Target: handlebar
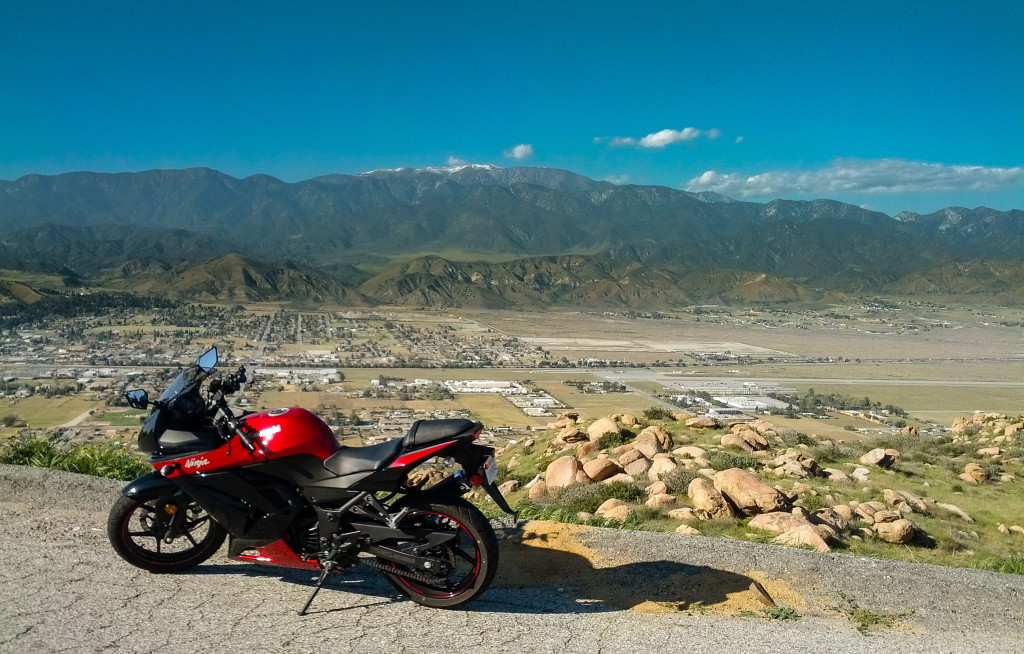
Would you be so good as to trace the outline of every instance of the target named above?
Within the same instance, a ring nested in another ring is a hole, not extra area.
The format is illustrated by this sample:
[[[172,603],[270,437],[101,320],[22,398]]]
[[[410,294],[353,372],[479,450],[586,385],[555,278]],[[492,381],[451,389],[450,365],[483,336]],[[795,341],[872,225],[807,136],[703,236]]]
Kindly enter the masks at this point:
[[[250,435],[251,428],[239,422],[224,399],[224,394],[222,389],[216,391],[212,400],[216,408],[214,419],[218,425],[224,425],[227,429],[229,433],[224,436],[229,440],[233,436],[238,436],[239,440],[248,452],[254,452],[260,448]],[[242,377],[244,381],[244,373]]]

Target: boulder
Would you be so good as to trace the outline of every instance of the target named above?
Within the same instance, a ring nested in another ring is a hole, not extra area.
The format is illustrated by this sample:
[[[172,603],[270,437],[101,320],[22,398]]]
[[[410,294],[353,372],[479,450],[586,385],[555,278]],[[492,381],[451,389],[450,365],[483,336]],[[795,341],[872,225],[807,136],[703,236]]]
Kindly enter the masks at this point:
[[[879,510],[874,513],[872,517],[875,524],[889,522],[894,522],[898,520],[904,519],[902,514],[898,511],[884,510]]]
[[[650,496],[660,494],[667,493],[668,491],[667,485],[662,481],[655,481],[646,488],[646,493]]]
[[[555,420],[547,425],[547,429],[552,430],[559,430],[571,426],[576,425],[579,417],[579,414],[575,412],[564,412]]]
[[[531,502],[538,503],[542,503],[549,500],[550,498],[545,481],[542,480],[535,483],[530,486],[528,495]]]
[[[822,468],[822,475],[831,481],[838,483],[850,484],[854,482],[849,475],[842,471],[834,468]]]
[[[671,415],[675,421],[684,422],[692,417],[694,417],[693,414],[685,412],[675,412]]]
[[[632,476],[627,473],[623,472],[624,473],[617,474],[602,481],[601,484],[624,483],[633,484],[635,480]]]
[[[733,433],[729,433],[722,436],[721,441],[722,446],[727,449],[736,449],[747,452],[753,452],[754,448],[745,440],[741,437]]]
[[[624,521],[634,512],[634,508],[623,501],[616,498],[612,498],[607,500],[596,510],[595,515],[603,518],[607,520]]]
[[[909,542],[913,539],[915,531],[915,526],[908,519],[903,518],[891,521],[878,522],[873,525],[873,531],[885,542],[904,544]]]
[[[575,480],[576,484],[587,484],[592,483],[593,480],[587,475],[585,471],[581,469],[576,473]]]
[[[637,441],[653,438],[661,445],[662,451],[670,451],[675,445],[672,435],[664,428],[658,425],[651,425],[642,430],[637,437]]]
[[[639,450],[632,448],[622,454],[619,458],[619,464],[624,467],[635,461],[646,458]]]
[[[516,491],[520,486],[520,481],[513,479],[504,482],[498,486],[498,490],[503,496]]]
[[[750,445],[752,449],[759,451],[767,450],[769,446],[767,439],[748,424],[744,423],[738,423],[733,425],[731,429],[733,434],[740,437]]]
[[[667,451],[657,439],[649,435],[642,440],[639,436],[634,444],[634,449],[649,459],[654,459],[657,454],[664,453]]]
[[[965,465],[963,473],[959,477],[970,483],[981,483],[987,481],[989,478],[989,474],[987,470],[977,463],[973,462],[970,462]]]
[[[678,457],[686,457],[694,459],[706,457],[707,453],[705,449],[695,446],[691,446],[682,446],[673,450],[672,449],[672,454]]]
[[[545,482],[549,492],[553,492],[569,486],[577,482],[577,473],[583,472],[583,468],[579,461],[573,456],[563,456],[549,464],[546,470],[545,477]]]
[[[575,425],[571,425],[560,430],[556,435],[555,440],[564,443],[578,443],[588,440],[587,434],[581,430]]]
[[[734,506],[747,515],[755,515],[780,510],[788,507],[789,503],[786,497],[779,491],[760,480],[757,476],[745,470],[737,468],[728,469],[714,474],[714,487],[724,495]]]
[[[647,507],[658,509],[676,504],[677,499],[674,495],[666,493],[660,493],[658,494],[651,495],[645,503]]]
[[[657,481],[661,480],[663,476],[675,469],[677,465],[674,460],[666,458],[658,458],[653,461],[648,473],[648,477],[653,481]]]
[[[895,450],[880,448],[875,448],[862,456],[859,461],[862,465],[871,466],[876,466],[884,468],[890,468],[899,456],[899,453]]]
[[[583,464],[583,470],[592,481],[602,481],[620,473],[624,472],[620,465],[611,459],[603,458],[600,458],[588,461]]]
[[[819,552],[827,552],[831,550],[827,543],[818,533],[813,526],[808,524],[796,528],[786,532],[777,537],[772,541],[775,543],[792,546],[801,546],[810,547]]]
[[[805,525],[812,526],[811,522],[801,515],[782,511],[765,513],[754,516],[747,525],[751,528],[766,531],[777,534],[781,534]]]
[[[668,512],[667,516],[671,519],[678,520],[684,522],[690,522],[696,519],[693,508],[688,507],[684,507],[682,508],[674,509]]]
[[[971,516],[958,506],[947,503],[940,503],[936,502],[935,506],[952,514],[969,523],[973,523],[974,521],[973,517]]]
[[[822,508],[815,512],[811,520],[814,524],[823,524],[832,528],[838,534],[842,534],[849,530],[850,518],[845,517],[835,510],[831,508]]]
[[[623,425],[632,426],[639,425],[640,423],[637,417],[633,414],[629,413],[621,414],[620,421]]]
[[[702,533],[695,528],[686,524],[682,524],[676,527],[675,533],[679,534],[692,535],[699,535]]]
[[[696,478],[689,484],[687,493],[694,505],[695,513],[700,516],[710,519],[730,519],[736,517],[735,510],[711,482],[703,478]]]
[[[640,458],[635,460],[624,466],[623,466],[625,473],[635,477],[637,476],[646,475],[652,465],[651,461],[641,456]]]
[[[419,486],[429,487],[437,483],[443,479],[445,475],[439,470],[431,468],[418,470],[410,474],[408,478],[408,485],[412,487]]]
[[[978,456],[988,456],[993,457],[998,456],[1002,454],[1002,450],[998,447],[985,447],[977,450]]]
[[[588,440],[579,444],[576,449],[577,457],[582,458],[601,451],[601,446],[599,441],[590,441]]]
[[[621,427],[613,420],[609,417],[605,417],[597,420],[586,429],[590,440],[597,440],[606,433],[621,434]]]
[[[852,522],[854,516],[854,512],[852,508],[848,505],[841,505],[833,506],[831,510],[844,519],[847,523]]]
[[[686,426],[690,428],[697,429],[717,428],[718,424],[715,419],[707,416],[697,416],[686,420]]]
[[[874,514],[879,511],[884,511],[888,508],[883,503],[876,501],[860,502],[854,509],[854,512],[863,519],[870,524],[874,522]]]
[[[920,497],[908,491],[900,491],[889,489],[883,489],[883,496],[886,503],[900,511],[917,512],[923,514],[929,514],[930,510],[928,504]]]

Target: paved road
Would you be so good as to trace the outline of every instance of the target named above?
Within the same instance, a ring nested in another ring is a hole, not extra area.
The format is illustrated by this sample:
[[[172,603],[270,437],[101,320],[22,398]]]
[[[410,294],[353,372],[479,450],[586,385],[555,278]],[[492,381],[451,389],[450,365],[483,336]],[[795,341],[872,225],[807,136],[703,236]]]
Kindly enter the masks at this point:
[[[650,652],[1024,652],[1024,577],[892,562],[723,540],[598,529],[583,537],[584,544],[611,562],[592,568],[573,552],[525,547],[518,538],[523,532],[506,528],[501,552],[505,565],[497,584],[466,611],[427,610],[399,597],[371,570],[336,575],[305,618],[295,614],[308,594],[311,575],[230,562],[220,554],[188,574],[154,576],[126,565],[109,549],[104,530],[107,507],[115,500],[119,484],[78,475],[0,465],[0,652],[245,652],[418,653],[479,651],[585,653]],[[787,622],[712,613],[744,590],[752,575],[763,580],[770,589],[788,587],[803,617]],[[843,593],[877,614],[915,611],[901,628],[861,635],[835,607]],[[670,605],[698,597],[711,609],[708,613],[647,613],[628,608],[637,597]]]

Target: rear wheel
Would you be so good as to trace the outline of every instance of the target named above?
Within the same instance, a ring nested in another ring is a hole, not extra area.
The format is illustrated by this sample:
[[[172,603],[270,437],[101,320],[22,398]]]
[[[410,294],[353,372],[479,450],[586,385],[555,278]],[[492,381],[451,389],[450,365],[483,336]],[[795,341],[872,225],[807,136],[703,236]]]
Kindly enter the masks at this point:
[[[435,608],[452,608],[473,600],[487,589],[496,573],[498,561],[498,546],[497,539],[487,519],[472,505],[457,497],[445,502],[434,502],[419,498],[405,499],[396,508],[408,507],[412,509],[399,523],[402,528],[444,533],[453,537],[440,544],[431,546],[424,539],[396,543],[397,548],[408,553],[430,558],[435,567],[431,570],[408,567],[400,563],[390,562],[395,571],[410,571],[418,576],[416,580],[398,573],[384,573],[392,585],[418,603]]]
[[[111,511],[107,526],[108,536],[113,547],[124,560],[140,568],[157,573],[177,572],[191,568],[205,561],[219,549],[227,535],[226,530],[181,490],[174,489],[146,491],[133,497],[120,496]]]

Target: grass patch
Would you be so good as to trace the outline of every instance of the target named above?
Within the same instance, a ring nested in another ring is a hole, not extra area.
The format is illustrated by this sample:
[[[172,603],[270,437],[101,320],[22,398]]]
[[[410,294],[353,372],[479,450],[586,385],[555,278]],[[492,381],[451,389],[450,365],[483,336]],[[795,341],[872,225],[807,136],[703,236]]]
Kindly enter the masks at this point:
[[[797,620],[801,617],[797,611],[791,607],[780,606],[762,608],[760,613],[770,619],[784,621],[790,621]]]
[[[614,498],[630,503],[638,503],[643,501],[646,496],[643,490],[635,484],[619,482],[608,484],[575,484],[562,489],[557,496],[555,503],[567,511],[575,513],[583,512],[594,513],[606,500]]]
[[[12,442],[0,448],[0,463],[50,468],[127,481],[152,471],[152,466],[135,455],[128,453],[127,448],[111,443],[61,448],[46,440],[37,438],[31,438]]]
[[[1010,574],[1024,575],[1024,555],[1013,555],[1006,558],[987,558],[979,562],[979,568],[1001,573]]]
[[[854,628],[862,634],[867,635],[873,630],[884,629],[891,629],[904,620],[914,615],[914,611],[910,611],[898,613],[878,613],[867,609],[861,608],[855,600],[844,593],[840,593],[840,597],[843,602],[842,606],[836,607],[836,609],[847,616]]]

